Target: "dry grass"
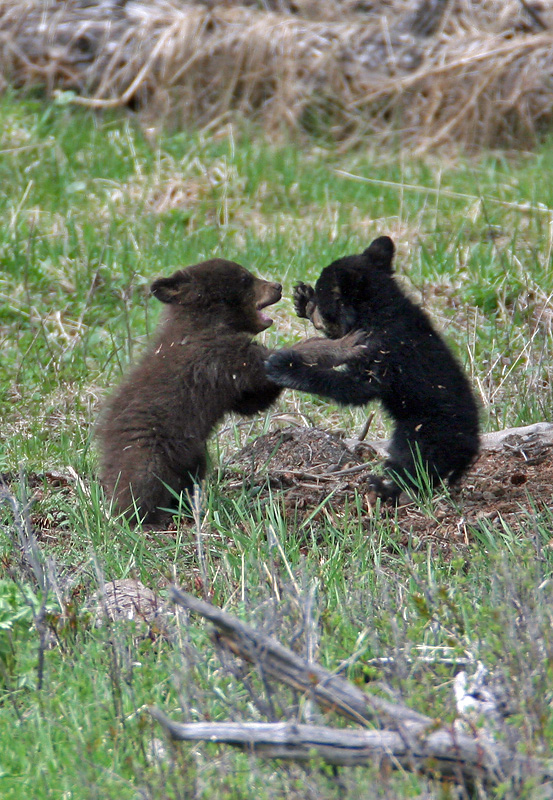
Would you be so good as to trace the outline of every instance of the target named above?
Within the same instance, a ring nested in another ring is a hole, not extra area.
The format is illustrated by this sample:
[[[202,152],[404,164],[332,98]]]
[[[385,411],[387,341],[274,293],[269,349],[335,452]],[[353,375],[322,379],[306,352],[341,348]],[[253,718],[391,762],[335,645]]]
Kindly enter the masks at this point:
[[[322,131],[349,145],[368,135],[380,142],[398,138],[423,151],[453,141],[469,146],[532,146],[553,116],[553,14],[542,4],[519,0],[428,0],[423,4],[401,0],[385,2],[329,2],[278,0],[240,5],[223,2],[171,3],[162,0],[116,6],[104,5],[82,7],[77,2],[45,3],[41,0],[0,0],[0,80],[5,85],[45,87],[48,93],[71,90],[66,99],[97,108],[128,106],[143,111],[150,121],[169,120],[174,124],[218,125],[235,113],[260,120],[269,133],[276,134],[287,128]]]

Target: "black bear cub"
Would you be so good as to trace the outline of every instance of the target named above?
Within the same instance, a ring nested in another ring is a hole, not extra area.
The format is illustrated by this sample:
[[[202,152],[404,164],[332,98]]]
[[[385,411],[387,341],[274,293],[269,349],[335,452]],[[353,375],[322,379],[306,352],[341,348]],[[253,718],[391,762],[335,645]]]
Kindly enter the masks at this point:
[[[300,283],[295,289],[294,301],[298,316],[308,318],[332,340],[358,330],[365,333],[364,352],[337,370],[306,360],[301,353],[301,347],[278,351],[267,359],[267,376],[281,386],[321,395],[342,404],[361,405],[378,398],[395,423],[388,459],[385,464],[387,480],[372,476],[369,488],[382,498],[397,501],[402,490],[415,490],[424,483],[436,486],[443,482],[455,485],[473,462],[479,450],[479,428],[477,404],[466,376],[422,309],[405,296],[393,277],[394,244],[388,236],[378,237],[362,254],[341,258],[324,268],[314,288]]]
[[[147,522],[155,522],[161,508],[172,508],[176,505],[175,493],[189,492],[206,472],[206,441],[213,428],[228,411],[250,414],[267,409],[277,398],[282,389],[265,376],[264,362],[270,352],[251,337],[269,327],[273,322],[262,310],[281,299],[281,285],[257,278],[239,264],[221,259],[213,259],[175,272],[172,276],[155,280],[151,287],[152,294],[166,305],[166,312],[152,345],[108,401],[99,421],[97,432],[101,453],[100,477],[116,511],[138,516]]]

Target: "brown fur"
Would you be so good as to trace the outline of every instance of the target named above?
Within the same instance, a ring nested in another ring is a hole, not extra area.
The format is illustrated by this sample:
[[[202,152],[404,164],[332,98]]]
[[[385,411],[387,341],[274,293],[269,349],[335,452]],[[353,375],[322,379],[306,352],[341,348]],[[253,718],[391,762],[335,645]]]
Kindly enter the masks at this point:
[[[250,414],[267,409],[282,390],[265,377],[264,362],[269,353],[265,347],[252,341],[252,337],[273,323],[260,309],[279,301],[282,286],[255,277],[239,264],[221,259],[214,259],[178,271],[168,278],[160,278],[151,285],[152,295],[167,305],[166,312],[151,346],[108,401],[99,421],[97,431],[101,452],[101,479],[116,511],[134,515],[135,509],[146,522],[153,522],[159,515],[159,508],[173,508],[180,492],[189,492],[206,472],[206,441],[213,428],[228,411]]]
[[[367,349],[366,336],[363,331],[353,331],[339,338],[335,339],[327,339],[315,337],[301,341],[286,350],[300,356],[305,366],[316,366],[320,368],[331,368],[340,366],[356,361],[365,354]]]

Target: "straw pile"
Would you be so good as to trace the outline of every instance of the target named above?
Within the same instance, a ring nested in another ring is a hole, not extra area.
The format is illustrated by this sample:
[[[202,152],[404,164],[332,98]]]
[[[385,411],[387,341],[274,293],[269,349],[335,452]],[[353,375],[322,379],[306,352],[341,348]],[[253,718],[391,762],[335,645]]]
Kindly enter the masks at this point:
[[[212,0],[192,3],[162,0],[111,0],[52,2],[41,0],[0,0],[0,86],[42,87],[50,94],[65,92],[63,99],[99,109],[126,105],[150,117],[179,125],[215,125],[237,114],[261,121],[269,134],[289,129],[323,132],[348,145],[370,136],[372,142],[401,141],[422,150],[456,141],[468,147],[493,146],[530,147],[553,120],[553,13],[546,4],[527,0],[307,0],[245,0],[242,4]]]

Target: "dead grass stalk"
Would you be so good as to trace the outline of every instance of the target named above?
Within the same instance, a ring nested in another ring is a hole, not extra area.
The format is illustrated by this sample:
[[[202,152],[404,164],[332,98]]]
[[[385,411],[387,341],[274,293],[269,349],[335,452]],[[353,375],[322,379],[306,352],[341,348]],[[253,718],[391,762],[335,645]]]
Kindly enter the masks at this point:
[[[151,0],[114,6],[104,0],[95,5],[76,2],[46,3],[41,0],[0,0],[0,86],[44,87],[49,94],[71,90],[68,100],[98,109],[127,106],[176,125],[207,125],[235,114],[260,120],[269,133],[277,134],[284,129],[324,131],[349,146],[369,136],[380,143],[400,139],[421,151],[454,142],[467,146],[532,146],[553,117],[553,23],[548,12],[530,13],[526,3],[465,0],[363,3],[313,2],[264,4],[277,10],[260,11],[249,4],[183,3]]]

